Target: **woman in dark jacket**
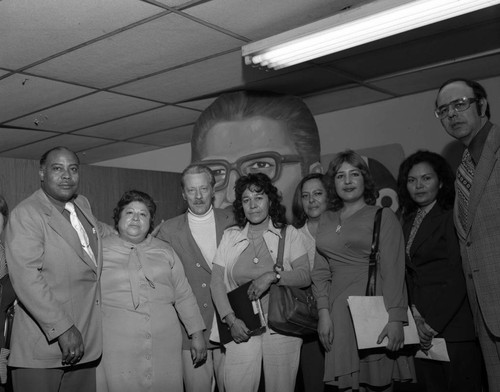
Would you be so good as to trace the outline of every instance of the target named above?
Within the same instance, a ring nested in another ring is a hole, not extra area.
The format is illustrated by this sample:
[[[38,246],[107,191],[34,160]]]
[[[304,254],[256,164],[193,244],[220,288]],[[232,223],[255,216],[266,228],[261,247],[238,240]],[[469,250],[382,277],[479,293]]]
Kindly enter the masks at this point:
[[[461,263],[460,249],[453,222],[454,184],[454,175],[449,165],[443,157],[438,154],[426,151],[419,151],[408,157],[401,165],[398,178],[398,186],[406,248],[407,279],[410,301],[418,329],[422,350],[426,353],[431,347],[433,337],[445,339],[450,362],[444,362],[425,359],[416,359],[417,380],[429,391],[450,392],[468,391],[481,391],[480,368],[481,359],[475,336],[472,314],[466,292],[466,285]]]

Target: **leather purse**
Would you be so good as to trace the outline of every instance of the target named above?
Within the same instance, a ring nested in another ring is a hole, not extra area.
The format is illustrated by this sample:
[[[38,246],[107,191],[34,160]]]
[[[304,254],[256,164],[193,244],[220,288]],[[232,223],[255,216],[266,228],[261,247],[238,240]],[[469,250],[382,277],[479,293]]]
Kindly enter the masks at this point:
[[[287,335],[303,336],[317,333],[318,319],[318,312],[315,299],[313,295],[311,285],[305,288],[301,288],[288,286],[280,286],[273,284],[270,289],[268,316],[268,325],[274,330],[280,333]],[[283,270],[283,257],[286,234],[286,226],[281,231],[282,236],[279,241],[278,252],[275,268]]]

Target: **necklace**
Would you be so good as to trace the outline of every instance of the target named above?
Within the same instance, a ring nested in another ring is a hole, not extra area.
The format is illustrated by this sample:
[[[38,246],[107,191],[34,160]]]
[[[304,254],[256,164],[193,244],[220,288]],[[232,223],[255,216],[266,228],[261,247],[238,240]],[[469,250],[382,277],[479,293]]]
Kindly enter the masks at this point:
[[[261,238],[261,243],[257,250],[257,248],[255,244],[255,238],[251,238],[251,242],[253,247],[254,253],[253,263],[256,264],[258,264],[260,260],[258,256],[262,249],[264,243],[264,239],[263,237],[259,237]]]
[[[340,234],[340,233],[342,226],[341,212],[339,209],[339,213],[338,218],[339,222],[336,228],[335,232],[338,234]]]

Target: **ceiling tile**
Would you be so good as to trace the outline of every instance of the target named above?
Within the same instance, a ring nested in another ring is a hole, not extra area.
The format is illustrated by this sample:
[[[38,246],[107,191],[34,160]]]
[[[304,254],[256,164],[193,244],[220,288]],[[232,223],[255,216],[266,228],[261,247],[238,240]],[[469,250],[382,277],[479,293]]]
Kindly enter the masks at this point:
[[[164,73],[118,87],[112,90],[136,96],[167,102],[180,102],[219,91],[239,87],[244,85],[243,73],[243,65],[240,50],[234,52],[180,68]]]
[[[439,67],[434,67],[416,72],[373,81],[369,83],[380,88],[390,90],[400,95],[405,95],[437,88],[448,79],[466,77],[473,80],[486,78],[498,75],[498,71],[500,68],[500,53],[495,56],[491,56],[480,59],[466,61]],[[430,103],[431,107],[434,104]]]
[[[31,73],[101,88],[108,87],[131,80],[165,69],[173,67],[231,49],[241,47],[242,41],[236,39],[176,14],[169,14],[165,16],[90,45],[29,69]],[[190,45],[185,44],[190,41]]]
[[[12,125],[30,128],[36,126],[41,129],[63,132],[66,132],[109,120],[119,117],[149,109],[160,105],[159,104],[139,99],[111,93],[107,92],[99,92],[40,112],[36,114],[21,118],[10,123]]]
[[[138,0],[61,0],[2,0],[0,4],[0,54],[0,67],[14,70],[40,60],[129,24],[163,11],[162,9]]]
[[[214,102],[216,98],[210,98],[206,99],[181,102],[180,105],[190,108],[195,109],[202,111],[205,110],[208,106]]]
[[[14,74],[4,79],[0,80],[0,102],[2,102],[2,107],[0,111],[0,122],[4,122],[22,115],[42,109],[63,101],[69,100],[82,95],[90,93],[95,90],[86,88],[27,75],[18,74]]]
[[[391,98],[393,98],[389,96],[368,88],[352,86],[350,88],[307,97],[303,99],[314,115],[339,110],[356,106],[361,106],[369,103]]]
[[[156,145],[166,147],[186,143],[190,143],[193,126],[189,125],[152,134],[143,136],[129,140],[135,142],[136,142]]]
[[[80,152],[78,155],[80,159],[81,163],[92,163],[116,158],[148,151],[150,151],[160,148],[156,146],[135,143],[123,142],[114,142],[114,143]]]
[[[347,7],[372,1],[373,0],[338,0],[334,1],[328,0],[310,0],[306,1],[288,0],[271,1],[267,0],[219,0],[202,4],[188,9],[184,12],[253,40],[262,39],[329,16]],[[249,16],[241,18],[242,15]]]
[[[50,138],[57,135],[57,133],[43,131],[25,130],[19,129],[1,128],[0,126],[0,140],[2,140],[0,147],[0,156],[2,152],[30,143],[32,143],[46,138]]]
[[[155,109],[102,124],[80,130],[74,133],[84,135],[105,137],[120,140],[124,140],[133,137],[165,129],[174,128],[186,124],[194,122],[199,116],[200,112],[188,109],[181,108],[174,106],[167,106],[161,108]]]
[[[52,148],[59,146],[64,146],[73,151],[78,152],[93,147],[102,145],[110,142],[106,140],[82,136],[63,134],[18,148],[2,153],[2,156],[15,158],[34,159],[39,159],[43,153]]]

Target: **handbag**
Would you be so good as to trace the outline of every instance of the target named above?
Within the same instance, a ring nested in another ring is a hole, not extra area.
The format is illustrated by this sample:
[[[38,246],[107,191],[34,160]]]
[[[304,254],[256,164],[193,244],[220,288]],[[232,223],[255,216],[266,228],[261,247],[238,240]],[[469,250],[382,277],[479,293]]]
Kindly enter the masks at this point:
[[[288,335],[302,336],[317,333],[318,319],[318,312],[315,299],[313,295],[311,285],[305,288],[301,288],[288,286],[280,286],[273,284],[270,289],[270,293],[268,315],[268,325],[275,331]],[[281,232],[282,235],[279,241],[278,252],[275,268],[283,271],[283,257],[286,234],[286,225]]]

